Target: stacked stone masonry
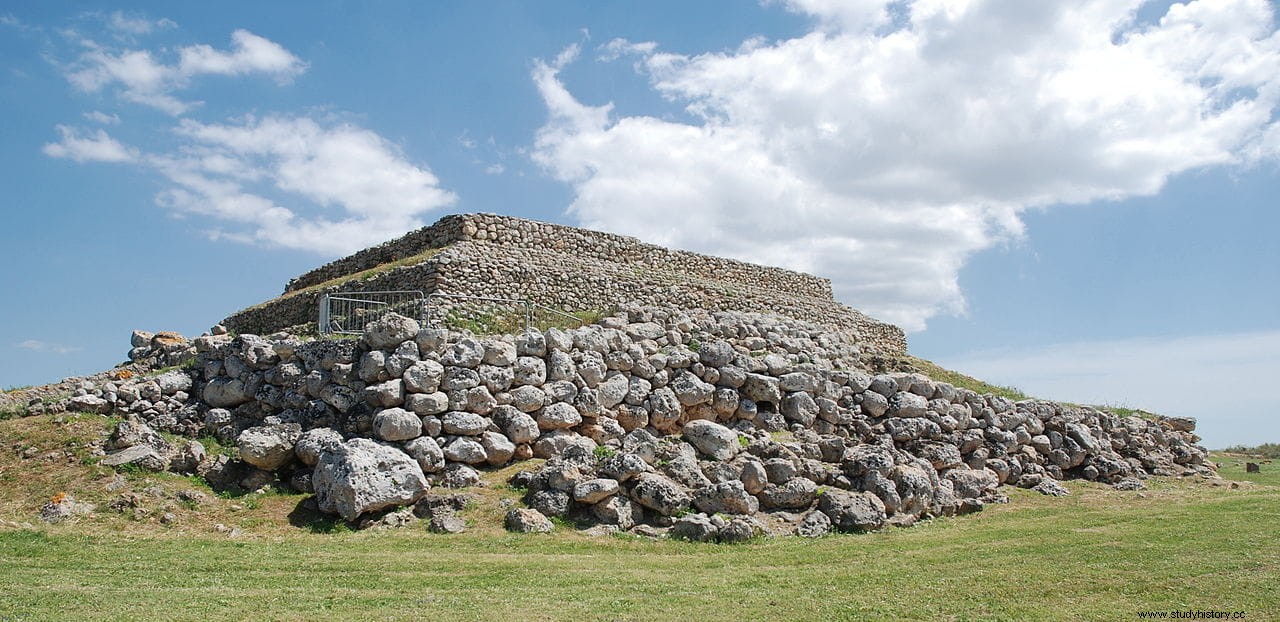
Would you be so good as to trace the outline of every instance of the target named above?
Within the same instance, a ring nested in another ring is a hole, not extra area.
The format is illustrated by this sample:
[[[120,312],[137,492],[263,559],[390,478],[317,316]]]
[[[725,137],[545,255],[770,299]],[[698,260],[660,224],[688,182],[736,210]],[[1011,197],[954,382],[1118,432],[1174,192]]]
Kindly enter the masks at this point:
[[[829,281],[806,274],[654,246],[628,237],[489,214],[449,216],[429,227],[331,263],[291,281],[284,296],[229,317],[222,323],[237,332],[264,334],[315,321],[321,295],[342,291],[416,290],[474,296],[516,298],[567,311],[603,310],[632,304],[720,311],[767,312],[844,330],[860,347],[866,359],[896,359],[906,352],[905,336],[899,328],[869,317],[833,300]],[[443,249],[417,264],[398,267],[323,288],[315,287],[433,249]]]
[[[201,336],[192,343],[197,353],[187,370],[82,390],[75,408],[122,414],[138,424],[189,436],[210,434],[239,446],[239,460],[207,459],[196,470],[223,486],[253,488],[272,482],[314,494],[318,508],[353,521],[406,505],[443,503],[431,490],[479,485],[482,471],[533,458],[547,459],[538,468],[520,472],[510,482],[526,491],[524,508],[513,508],[505,519],[509,529],[545,531],[557,516],[591,529],[731,542],[764,534],[820,535],[832,531],[861,531],[975,510],[1004,498],[998,486],[1014,485],[1056,495],[1068,493],[1058,480],[1081,478],[1137,490],[1148,475],[1215,475],[1189,419],[1122,417],[1095,409],[982,395],[916,374],[870,374],[844,366],[857,349],[824,326],[775,315],[634,307],[583,328],[483,338],[420,326],[412,319],[390,315],[375,323],[362,339],[301,341],[286,334]],[[440,529],[462,526],[440,517]]]

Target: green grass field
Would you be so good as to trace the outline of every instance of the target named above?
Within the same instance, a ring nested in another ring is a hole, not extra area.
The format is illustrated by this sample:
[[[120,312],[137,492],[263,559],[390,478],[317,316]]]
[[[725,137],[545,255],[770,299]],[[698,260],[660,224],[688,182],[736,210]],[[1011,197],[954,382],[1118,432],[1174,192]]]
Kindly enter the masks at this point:
[[[0,530],[0,620],[159,619],[410,620],[750,620],[913,619],[936,620],[1134,620],[1140,610],[1243,610],[1250,621],[1280,618],[1280,478],[1271,464],[1252,481],[1231,485],[1244,470],[1225,457],[1224,481],[1151,479],[1145,492],[1119,492],[1098,484],[1068,481],[1071,497],[1053,498],[1022,490],[1008,490],[1012,501],[971,516],[926,521],[912,528],[811,540],[782,538],[737,545],[705,545],[621,537],[592,538],[564,528],[551,535],[511,535],[497,528],[497,499],[515,494],[494,485],[464,515],[474,525],[471,534],[433,535],[420,526],[392,531],[320,533],[290,525],[285,516],[303,497],[293,494],[210,499],[197,508],[176,507],[177,523],[163,526],[154,519],[101,512],[74,524],[44,525],[33,518],[40,489],[58,488],[91,500],[107,475],[88,467],[30,458],[26,477],[16,477],[15,443],[5,442],[0,460],[0,517],[10,522]],[[30,445],[90,432],[97,423],[87,418],[54,423],[26,420],[0,422],[3,439],[21,433]],[[177,476],[128,474],[134,490],[192,487],[191,481]],[[245,529],[234,540],[209,528],[213,520]],[[13,525],[23,520],[38,524],[33,529]]]

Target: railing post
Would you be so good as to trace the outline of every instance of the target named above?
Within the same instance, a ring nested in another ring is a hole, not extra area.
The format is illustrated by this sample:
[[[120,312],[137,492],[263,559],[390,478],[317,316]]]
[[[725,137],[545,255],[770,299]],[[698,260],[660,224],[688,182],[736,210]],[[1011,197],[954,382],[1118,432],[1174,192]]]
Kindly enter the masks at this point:
[[[329,334],[329,329],[328,325],[329,321],[329,295],[325,294],[320,297],[318,319],[318,335],[325,335]]]

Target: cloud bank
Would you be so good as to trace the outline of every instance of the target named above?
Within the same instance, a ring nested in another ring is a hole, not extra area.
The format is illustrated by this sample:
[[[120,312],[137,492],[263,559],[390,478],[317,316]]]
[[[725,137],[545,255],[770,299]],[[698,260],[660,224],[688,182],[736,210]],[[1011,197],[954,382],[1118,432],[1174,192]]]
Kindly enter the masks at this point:
[[[176,50],[176,59],[168,64],[159,60],[151,50],[116,49],[87,38],[78,38],[79,44],[83,49],[77,60],[67,67],[66,79],[81,92],[94,93],[112,88],[126,101],[146,105],[175,116],[186,113],[200,103],[181,101],[173,93],[186,88],[194,78],[204,75],[238,76],[252,74],[262,74],[274,77],[279,83],[287,83],[306,70],[306,65],[281,45],[241,28],[231,33],[231,51],[223,51],[204,44],[181,47]],[[117,34],[140,35],[149,33],[155,23],[139,18],[128,18],[117,12],[110,15],[108,27]]]
[[[148,169],[169,182],[155,200],[177,215],[197,215],[211,222],[205,232],[212,238],[310,251],[330,256],[354,252],[423,225],[423,216],[457,200],[426,167],[410,161],[397,145],[374,132],[339,119],[291,115],[250,116],[209,123],[185,117],[168,129],[169,139],[176,139],[177,147],[153,153],[121,142],[102,128],[86,129],[58,124],[59,139],[42,146],[45,155],[80,162],[126,163]],[[173,94],[199,75],[239,76],[265,73],[284,85],[307,65],[279,44],[244,30],[235,30],[229,52],[198,44],[178,48],[173,63],[155,61],[157,54],[145,49],[110,50],[89,39],[80,39],[85,51],[77,62],[65,68],[67,79],[81,92],[117,89],[123,100],[177,115],[195,112],[195,103],[179,101]],[[117,12],[97,17],[111,36],[130,41],[157,28],[176,26],[169,20],[154,21]],[[83,114],[87,120],[105,125],[121,125],[120,116],[96,110]]]
[[[600,61],[632,57],[654,90],[684,111],[687,121],[615,114],[612,106],[580,103],[559,75],[579,55],[576,45],[551,62],[538,62],[532,74],[550,114],[537,136],[532,158],[576,192],[569,213],[583,224],[683,248],[783,266],[831,277],[839,299],[912,330],[922,330],[931,316],[965,310],[957,274],[971,254],[1022,234],[1021,212],[1032,208],[1156,194],[1172,175],[1207,166],[1251,166],[1279,154],[1280,45],[1271,5],[1265,0],[1203,0],[1174,5],[1155,24],[1136,21],[1142,0],[1045,3],[1016,0],[930,0],[898,1],[791,0],[785,8],[814,18],[811,33],[777,42],[748,39],[737,50],[690,55],[662,52],[654,42],[612,41],[599,48]]]

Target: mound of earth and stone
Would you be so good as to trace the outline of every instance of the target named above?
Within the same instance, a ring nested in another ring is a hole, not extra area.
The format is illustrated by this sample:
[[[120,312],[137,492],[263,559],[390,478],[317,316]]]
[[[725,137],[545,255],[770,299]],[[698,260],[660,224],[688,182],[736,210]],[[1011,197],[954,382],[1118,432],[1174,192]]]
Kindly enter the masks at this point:
[[[482,485],[481,472],[531,460],[509,483],[523,491],[523,507],[510,507],[504,524],[515,531],[547,531],[555,518],[595,532],[621,531],[711,541],[737,541],[765,534],[819,535],[833,531],[864,531],[968,512],[1005,499],[1000,486],[1019,486],[1054,495],[1067,493],[1060,480],[1079,478],[1136,490],[1147,476],[1215,475],[1189,419],[1122,417],[1105,411],[1037,400],[1017,401],[956,387],[915,373],[872,374],[857,367],[859,351],[849,332],[775,315],[634,306],[583,328],[482,337],[431,327],[392,313],[373,323],[361,339],[302,340],[281,332],[270,336],[209,334],[190,341],[186,367],[161,374],[82,384],[64,407],[126,417],[110,447],[109,464],[199,473],[217,488],[248,491],[271,485],[313,494],[316,508],[358,525],[426,517],[443,532],[461,528],[447,507],[459,498],[437,491]],[[237,447],[236,457],[206,455],[198,442],[168,443],[156,430],[193,438],[208,434]]]

